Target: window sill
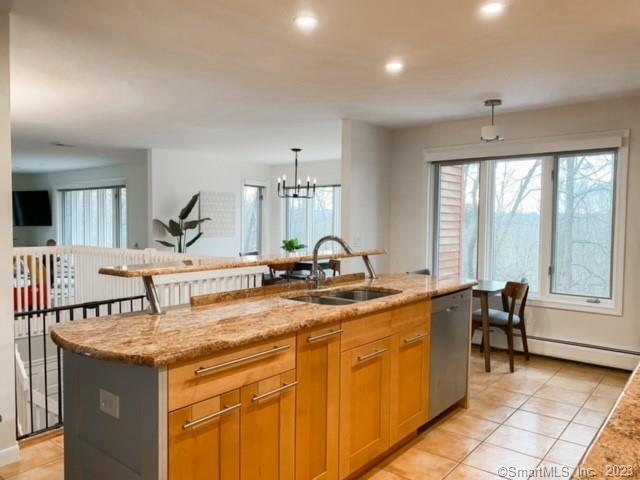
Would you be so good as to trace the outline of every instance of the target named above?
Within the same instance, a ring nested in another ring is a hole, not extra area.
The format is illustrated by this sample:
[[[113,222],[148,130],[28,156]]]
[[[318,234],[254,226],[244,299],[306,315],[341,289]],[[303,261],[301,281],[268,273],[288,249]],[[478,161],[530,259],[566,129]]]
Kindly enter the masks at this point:
[[[604,301],[600,304],[589,304],[582,300],[573,301],[568,299],[564,299],[560,300],[555,298],[534,297],[530,296],[528,301],[528,305],[533,307],[563,310],[587,313],[594,313],[602,315],[615,316],[622,316],[622,310],[621,306],[616,306],[612,301]]]

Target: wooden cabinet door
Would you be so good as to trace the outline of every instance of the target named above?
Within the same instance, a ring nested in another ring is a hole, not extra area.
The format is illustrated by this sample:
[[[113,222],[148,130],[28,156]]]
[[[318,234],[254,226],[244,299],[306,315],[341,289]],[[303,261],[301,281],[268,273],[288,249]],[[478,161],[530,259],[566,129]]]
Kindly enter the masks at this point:
[[[239,442],[240,434],[240,390],[236,390],[169,413],[169,480],[239,480],[240,464]]]
[[[295,390],[296,386],[295,369],[246,386],[241,389],[241,398],[242,404],[240,434],[240,479],[245,480],[292,480],[294,476],[295,454]]]
[[[297,387],[296,414],[296,480],[334,480],[338,478],[339,408],[340,370],[340,336],[342,332],[339,324],[323,326],[303,331],[298,334],[297,345],[297,375],[300,381]]]
[[[341,357],[340,428],[340,477],[344,478],[369,462],[387,449],[390,443],[389,428],[390,374],[391,337],[383,339],[343,352]]]
[[[391,437],[391,445],[415,431],[427,421],[428,415],[429,370],[430,350],[430,339],[426,324],[417,328],[412,328],[396,334],[392,338],[391,371],[391,415],[390,419]]]

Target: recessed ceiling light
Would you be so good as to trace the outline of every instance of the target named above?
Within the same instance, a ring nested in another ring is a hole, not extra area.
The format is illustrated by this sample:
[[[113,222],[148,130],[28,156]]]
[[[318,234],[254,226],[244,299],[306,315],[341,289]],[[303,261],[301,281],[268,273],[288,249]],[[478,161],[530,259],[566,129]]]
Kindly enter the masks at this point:
[[[488,2],[481,7],[481,12],[484,16],[489,17],[497,16],[502,13],[505,7],[504,3],[500,2]]]
[[[297,28],[301,30],[306,32],[311,31],[315,29],[318,23],[317,19],[314,15],[310,14],[303,14],[295,17],[294,22]]]
[[[400,73],[403,69],[404,65],[401,61],[395,60],[388,62],[385,66],[386,71],[390,74],[396,74]]]

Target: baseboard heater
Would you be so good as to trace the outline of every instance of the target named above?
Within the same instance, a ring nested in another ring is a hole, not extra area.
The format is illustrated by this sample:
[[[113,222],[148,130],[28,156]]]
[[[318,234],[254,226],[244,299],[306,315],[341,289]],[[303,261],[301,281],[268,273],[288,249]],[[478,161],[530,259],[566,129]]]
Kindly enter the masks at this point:
[[[527,335],[528,340],[533,340],[545,342],[585,348],[593,349],[629,355],[640,356],[640,351],[629,350],[586,343],[542,337],[537,336]],[[519,333],[514,332],[514,337],[522,337]]]

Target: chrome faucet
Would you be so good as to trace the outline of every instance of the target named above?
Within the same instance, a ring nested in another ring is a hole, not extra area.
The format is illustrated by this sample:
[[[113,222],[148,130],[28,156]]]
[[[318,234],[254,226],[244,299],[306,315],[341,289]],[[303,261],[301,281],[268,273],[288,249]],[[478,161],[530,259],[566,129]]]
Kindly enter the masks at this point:
[[[313,251],[313,262],[311,272],[309,279],[315,282],[315,288],[321,288],[325,280],[326,275],[323,269],[319,267],[318,258],[319,252],[321,245],[329,241],[334,241],[342,246],[346,253],[350,254],[354,253],[352,249],[346,241],[340,237],[333,235],[328,235],[319,239],[315,245]],[[363,255],[362,257],[368,272],[370,278],[375,279],[377,277],[370,260],[367,255]]]

